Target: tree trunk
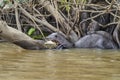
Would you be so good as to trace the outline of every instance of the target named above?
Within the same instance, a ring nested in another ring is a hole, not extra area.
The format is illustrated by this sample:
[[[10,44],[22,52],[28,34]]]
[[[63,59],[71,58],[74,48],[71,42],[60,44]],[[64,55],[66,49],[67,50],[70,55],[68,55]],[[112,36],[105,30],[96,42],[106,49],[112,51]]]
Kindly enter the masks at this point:
[[[44,42],[46,41],[40,40],[35,40],[25,34],[18,30],[11,27],[6,24],[6,22],[2,21],[0,21],[0,37],[4,39],[17,45],[25,49],[33,49],[34,50],[45,49]]]

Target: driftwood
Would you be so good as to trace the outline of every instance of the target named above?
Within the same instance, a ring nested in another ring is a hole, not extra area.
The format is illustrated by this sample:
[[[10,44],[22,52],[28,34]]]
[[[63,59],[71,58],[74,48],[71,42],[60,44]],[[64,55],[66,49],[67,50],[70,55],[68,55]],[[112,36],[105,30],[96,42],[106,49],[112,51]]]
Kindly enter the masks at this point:
[[[36,50],[41,49],[45,49],[44,42],[43,40],[35,40],[23,33],[24,32],[18,31],[18,30],[11,27],[6,24],[6,22],[2,21],[0,21],[0,37],[4,39],[17,45],[25,49],[36,49],[34,50],[38,49]]]

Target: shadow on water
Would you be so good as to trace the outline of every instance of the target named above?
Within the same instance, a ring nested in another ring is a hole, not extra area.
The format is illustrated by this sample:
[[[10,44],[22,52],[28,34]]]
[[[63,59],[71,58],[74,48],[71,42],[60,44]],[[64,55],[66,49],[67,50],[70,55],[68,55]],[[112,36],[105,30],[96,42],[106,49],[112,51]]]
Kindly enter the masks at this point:
[[[91,49],[73,49],[67,50],[69,49],[63,50],[35,50],[37,51],[31,50],[25,50],[21,49],[21,48],[9,43],[0,43],[0,80],[119,80],[120,78],[120,51],[118,50],[109,50]]]

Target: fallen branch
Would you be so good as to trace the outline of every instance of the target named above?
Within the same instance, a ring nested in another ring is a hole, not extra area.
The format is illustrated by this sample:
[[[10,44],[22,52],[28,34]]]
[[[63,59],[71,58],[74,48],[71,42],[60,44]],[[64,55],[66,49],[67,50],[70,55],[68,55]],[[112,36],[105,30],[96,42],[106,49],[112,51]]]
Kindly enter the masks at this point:
[[[0,21],[0,37],[5,39],[6,40],[15,44],[25,49],[32,49],[36,50],[37,48],[37,50],[41,49],[45,49],[44,42],[43,40],[35,40],[25,34],[18,30],[11,27],[6,24],[6,22],[2,21]]]

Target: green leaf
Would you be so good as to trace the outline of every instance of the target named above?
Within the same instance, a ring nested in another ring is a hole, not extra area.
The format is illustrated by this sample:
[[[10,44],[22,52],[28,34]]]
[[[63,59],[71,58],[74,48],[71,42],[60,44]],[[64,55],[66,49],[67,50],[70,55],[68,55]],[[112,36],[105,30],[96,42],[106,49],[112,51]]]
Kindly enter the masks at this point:
[[[7,4],[11,1],[8,0],[4,0],[2,1]]]
[[[35,32],[35,28],[30,28],[27,34],[30,36]]]
[[[66,11],[69,12],[70,10],[70,6],[68,5],[64,6],[66,7]]]

